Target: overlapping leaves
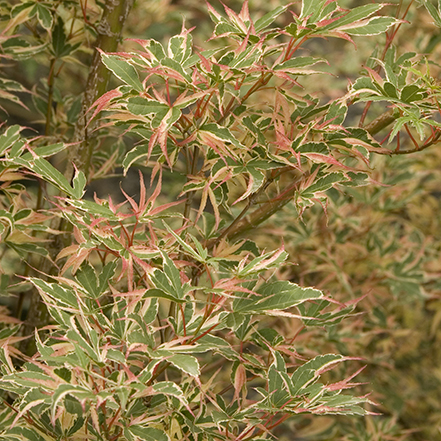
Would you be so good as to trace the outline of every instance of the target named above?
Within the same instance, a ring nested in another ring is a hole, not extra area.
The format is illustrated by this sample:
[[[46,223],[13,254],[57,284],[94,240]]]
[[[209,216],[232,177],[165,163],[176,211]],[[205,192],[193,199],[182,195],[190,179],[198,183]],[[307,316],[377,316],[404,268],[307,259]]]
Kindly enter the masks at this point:
[[[226,7],[224,16],[209,5],[209,12],[215,24],[212,40],[229,39],[213,50],[194,50],[190,31],[184,28],[165,45],[155,40],[137,40],[140,52],[101,53],[103,63],[123,85],[97,99],[91,119],[102,113],[127,128],[141,142],[126,152],[122,164],[125,174],[136,162],[152,169],[149,188],[140,172],[139,200],[124,192],[125,204],[114,204],[111,198],[84,200],[85,174],[77,170],[71,182],[50,162],[50,157],[68,147],[62,143],[36,146],[20,135],[21,127],[10,126],[0,138],[2,173],[31,173],[60,191],[54,205],[65,222],[73,227],[73,241],[59,252],[52,273],[27,275],[23,281],[39,291],[52,317],[51,325],[34,333],[38,353],[20,368],[11,363],[12,342],[5,340],[0,352],[4,374],[0,383],[14,403],[0,422],[5,438],[60,439],[68,438],[149,440],[194,439],[228,439],[234,426],[242,431],[239,439],[252,439],[275,427],[274,417],[281,414],[314,413],[368,414],[363,405],[369,400],[340,393],[355,385],[350,378],[330,384],[320,378],[329,368],[350,359],[337,354],[317,355],[299,366],[293,338],[264,327],[263,316],[277,316],[292,320],[299,327],[333,327],[352,311],[356,302],[336,305],[319,290],[286,281],[280,269],[288,256],[282,244],[277,250],[260,250],[252,240],[234,240],[293,200],[300,212],[318,200],[325,208],[327,193],[337,186],[359,186],[367,184],[370,154],[385,151],[364,129],[347,127],[349,100],[389,102],[400,112],[390,138],[409,123],[421,134],[420,124],[439,126],[429,115],[437,102],[426,99],[436,89],[426,75],[409,85],[405,76],[414,69],[409,57],[382,60],[385,78],[368,66],[367,75],[355,81],[347,96],[324,103],[300,90],[301,77],[322,73],[324,59],[298,53],[300,46],[311,38],[331,36],[351,40],[351,36],[380,34],[401,21],[376,15],[383,5],[371,4],[343,11],[335,1],[303,0],[289,25],[278,26],[278,19],[289,7],[279,6],[254,22],[245,0],[239,14]],[[16,24],[30,18],[52,33],[50,52],[56,61],[68,57],[74,50],[61,19],[54,20],[46,3],[26,2],[14,9]],[[22,229],[29,211],[0,211],[1,233],[10,239],[10,232]],[[164,174],[174,171],[182,181],[180,192],[187,198],[161,203]],[[232,377],[226,386],[217,383],[215,366],[227,368]],[[226,405],[223,395],[234,389],[232,405]],[[405,263],[390,268],[399,279]],[[183,209],[177,213],[170,210],[183,202]],[[7,330],[5,339],[12,337],[17,330]],[[437,10],[429,8],[435,19]]]

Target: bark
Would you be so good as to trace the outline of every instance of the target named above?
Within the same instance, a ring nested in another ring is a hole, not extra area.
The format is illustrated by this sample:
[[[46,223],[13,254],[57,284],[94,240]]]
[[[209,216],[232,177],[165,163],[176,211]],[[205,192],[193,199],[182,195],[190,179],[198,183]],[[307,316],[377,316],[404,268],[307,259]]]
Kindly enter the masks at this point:
[[[370,123],[364,127],[371,135],[375,135],[395,121],[399,115],[395,115],[394,109],[390,109],[381,115]]]
[[[101,56],[99,51],[95,50],[85,89],[82,105],[82,114],[77,123],[75,129],[74,141],[78,143],[69,150],[69,160],[67,165],[66,176],[71,179],[73,172],[72,162],[81,170],[85,173],[87,178],[89,178],[91,161],[93,154],[93,143],[91,138],[91,134],[95,128],[93,124],[87,127],[87,111],[98,98],[106,92],[111,74],[101,61]],[[100,49],[104,52],[116,52],[124,24],[133,4],[133,0],[107,0],[105,6],[101,20],[97,27],[98,37],[96,43],[96,49]]]

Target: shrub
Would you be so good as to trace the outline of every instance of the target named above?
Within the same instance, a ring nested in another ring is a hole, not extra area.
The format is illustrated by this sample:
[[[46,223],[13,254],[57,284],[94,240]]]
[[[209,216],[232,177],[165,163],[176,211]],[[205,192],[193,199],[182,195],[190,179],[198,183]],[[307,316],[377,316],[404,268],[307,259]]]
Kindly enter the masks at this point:
[[[384,5],[374,3],[345,10],[334,1],[305,0],[298,6],[278,6],[255,20],[244,1],[239,14],[226,6],[224,16],[208,4],[208,11],[215,26],[212,37],[203,49],[193,47],[191,30],[185,27],[165,44],[153,39],[133,39],[118,53],[118,38],[132,6],[130,0],[87,6],[87,2],[26,2],[3,6],[2,57],[39,67],[39,57],[49,59],[49,77],[31,90],[34,108],[42,114],[44,127],[37,137],[21,124],[7,124],[0,139],[2,190],[0,225],[2,237],[2,285],[11,297],[16,295],[15,314],[4,313],[0,352],[4,409],[0,419],[1,439],[174,440],[263,440],[290,416],[302,414],[369,415],[372,411],[368,397],[343,392],[357,385],[351,381],[362,369],[351,364],[351,374],[327,372],[364,354],[347,353],[345,346],[327,353],[307,348],[299,353],[296,341],[329,331],[328,344],[341,321],[353,312],[365,290],[355,294],[334,259],[340,255],[324,251],[308,259],[311,272],[326,273],[327,264],[352,296],[349,301],[322,292],[333,289],[332,278],[322,281],[310,276],[312,289],[288,263],[288,250],[315,218],[317,205],[331,208],[331,222],[336,219],[335,206],[348,215],[340,222],[345,225],[336,243],[342,242],[357,219],[346,199],[379,190],[371,168],[373,155],[401,155],[423,150],[437,143],[440,135],[438,86],[431,74],[429,61],[411,52],[399,53],[391,44],[408,11],[394,17],[377,15]],[[384,51],[375,51],[344,94],[318,99],[314,83],[333,71],[326,58],[311,56],[316,39],[353,39],[387,33]],[[138,167],[139,194],[136,198],[121,189],[125,201],[118,203],[113,196],[88,198],[85,186],[119,169],[125,174]],[[422,283],[409,258],[391,264],[392,276],[380,281],[397,293]],[[62,88],[78,62],[90,63],[84,98],[77,97],[75,83],[69,91]],[[19,82],[4,78],[1,97],[26,107],[28,90]],[[257,236],[258,227],[270,218],[284,229],[277,246]],[[373,137],[391,126],[386,147]],[[440,11],[427,2],[426,7],[437,24],[441,24]],[[95,38],[96,52],[87,59],[88,39]],[[385,249],[377,234],[369,252]],[[360,124],[355,123],[349,109],[361,111]],[[121,85],[109,88],[111,72]],[[300,247],[291,251],[293,262]],[[416,233],[415,248],[422,246]]]

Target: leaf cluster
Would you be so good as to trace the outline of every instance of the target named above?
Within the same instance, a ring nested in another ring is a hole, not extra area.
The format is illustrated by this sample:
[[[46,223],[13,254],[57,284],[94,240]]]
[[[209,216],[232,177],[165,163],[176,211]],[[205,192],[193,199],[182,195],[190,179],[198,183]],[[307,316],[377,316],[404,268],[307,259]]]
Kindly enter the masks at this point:
[[[372,212],[360,216],[364,206],[386,212],[402,209],[403,199],[389,198],[378,183],[406,181],[406,177],[388,169],[379,178],[373,171],[376,155],[406,154],[435,145],[440,137],[439,86],[431,73],[432,65],[412,52],[399,53],[391,43],[407,15],[381,16],[382,3],[343,9],[336,1],[304,0],[298,5],[276,6],[255,20],[245,0],[238,14],[226,5],[222,14],[208,4],[214,31],[205,49],[193,46],[192,30],[184,26],[166,42],[151,38],[135,38],[116,51],[119,32],[107,36],[103,30],[112,16],[107,4],[61,1],[53,2],[27,1],[1,7],[1,57],[20,63],[42,53],[49,61],[47,79],[32,89],[33,106],[44,120],[40,136],[29,135],[23,124],[6,124],[0,137],[0,215],[2,290],[18,297],[15,318],[5,318],[0,333],[0,384],[4,406],[0,414],[0,438],[6,440],[254,440],[270,439],[271,433],[289,417],[303,415],[370,415],[373,403],[366,397],[347,393],[362,368],[344,376],[342,363],[366,354],[343,343],[341,324],[374,283],[395,295],[411,295],[434,283],[425,274],[424,234],[398,220],[385,232],[369,222],[361,245],[355,240]],[[353,44],[355,38],[387,33],[385,52],[371,56],[359,75],[337,99],[318,99],[314,90],[303,90],[303,81],[329,74],[329,60],[309,54],[309,43],[333,37]],[[87,185],[120,167],[124,175],[138,167],[139,197],[122,190],[123,202],[116,202],[114,196],[89,198]],[[90,38],[96,37],[97,55],[91,62],[84,99],[57,86],[64,73],[86,61]],[[26,106],[16,93],[29,92],[20,82],[6,78],[0,82],[1,99]],[[283,232],[277,246],[254,233],[269,217]],[[329,333],[322,351],[297,343],[311,335],[323,340],[323,332]],[[372,103],[385,103],[387,108],[363,124]],[[350,247],[363,250],[363,256],[341,266],[342,256],[351,256]],[[365,105],[360,123],[354,124],[350,110]],[[324,228],[316,203],[329,212],[329,227]],[[383,318],[381,308],[373,306],[369,321]],[[439,10],[426,4],[427,10],[439,25]],[[172,180],[181,183],[177,196],[170,191]],[[333,236],[328,240],[314,232],[320,227]],[[27,297],[32,299],[27,317],[22,309]],[[300,264],[298,272],[288,264],[290,256]],[[392,125],[384,141],[374,138]],[[353,297],[348,301],[338,295],[339,288]],[[117,84],[107,89],[110,72]],[[120,0],[121,12],[132,4]],[[409,231],[409,240],[403,240],[402,230]],[[37,183],[36,193],[26,181]]]

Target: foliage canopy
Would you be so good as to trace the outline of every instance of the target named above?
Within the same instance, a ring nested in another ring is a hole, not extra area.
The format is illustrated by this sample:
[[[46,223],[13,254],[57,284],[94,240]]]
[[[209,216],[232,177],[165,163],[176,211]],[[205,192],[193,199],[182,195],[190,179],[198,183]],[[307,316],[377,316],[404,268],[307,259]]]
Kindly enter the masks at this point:
[[[410,13],[411,2],[406,8],[374,3],[345,8],[332,0],[304,0],[298,4],[270,6],[256,18],[245,0],[238,13],[226,5],[223,12],[206,5],[213,24],[211,38],[201,47],[193,43],[193,29],[183,24],[180,32],[166,41],[137,35],[118,46],[123,24],[144,7],[127,0],[96,2],[62,0],[54,2],[27,1],[1,3],[1,56],[5,63],[0,89],[5,112],[18,106],[41,114],[31,128],[11,116],[0,135],[1,216],[1,288],[11,299],[12,315],[4,311],[0,333],[1,386],[4,406],[0,416],[0,440],[271,440],[271,433],[293,415],[371,415],[376,409],[368,396],[345,391],[359,384],[351,382],[363,369],[357,360],[368,355],[359,346],[377,344],[372,336],[398,321],[371,298],[366,319],[354,313],[357,305],[373,288],[404,304],[410,298],[429,299],[437,312],[432,331],[434,337],[440,316],[433,258],[439,243],[424,247],[432,232],[400,218],[405,202],[396,195],[388,196],[389,185],[412,182],[406,194],[413,204],[420,185],[436,176],[431,172],[407,174],[401,170],[410,152],[424,157],[440,139],[438,65],[428,57],[398,50],[393,44]],[[386,44],[373,52],[339,96],[330,91],[319,98],[317,82],[334,74],[333,60],[315,51],[317,41],[340,41],[352,44],[386,35]],[[87,187],[112,173],[131,174],[137,167],[139,187],[137,198],[122,188],[123,202],[113,195],[89,197]],[[371,433],[403,439],[393,420],[381,420],[362,430],[340,426],[348,440],[371,439]],[[44,80],[30,85],[8,77],[9,67],[48,72]],[[424,1],[423,6],[438,27],[441,23],[440,7]],[[84,94],[68,76],[83,76],[88,65]],[[362,340],[357,344],[348,335],[352,325]],[[271,225],[263,236],[258,227]]]

